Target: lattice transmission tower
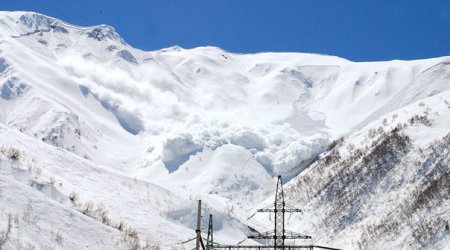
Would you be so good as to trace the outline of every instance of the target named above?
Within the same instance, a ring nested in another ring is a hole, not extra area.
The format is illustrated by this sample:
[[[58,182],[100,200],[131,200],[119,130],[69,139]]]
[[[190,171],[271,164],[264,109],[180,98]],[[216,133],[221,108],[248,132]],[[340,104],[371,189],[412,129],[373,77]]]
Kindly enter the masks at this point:
[[[289,231],[285,229],[285,223],[286,213],[293,213],[302,212],[300,209],[287,205],[284,200],[284,196],[282,180],[281,176],[278,176],[277,186],[275,195],[275,199],[274,203],[264,208],[256,210],[259,212],[266,212],[274,214],[274,230],[262,233],[259,233],[249,236],[249,238],[254,239],[260,239],[273,240],[275,249],[279,248],[284,249],[286,239],[311,239],[311,236],[306,235]]]

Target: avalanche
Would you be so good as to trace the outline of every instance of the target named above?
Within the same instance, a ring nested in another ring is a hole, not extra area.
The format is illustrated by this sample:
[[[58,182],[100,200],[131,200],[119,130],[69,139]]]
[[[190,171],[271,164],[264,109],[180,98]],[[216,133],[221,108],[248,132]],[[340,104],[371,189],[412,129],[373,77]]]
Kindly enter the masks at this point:
[[[449,161],[450,85],[450,57],[411,61],[353,62],[334,56],[298,53],[234,54],[215,47],[184,49],[177,46],[156,51],[143,51],[129,46],[111,26],[78,27],[41,14],[29,12],[0,12],[0,231],[5,237],[9,217],[12,227],[2,247],[6,249],[76,249],[80,248],[121,249],[153,247],[172,248],[190,247],[190,243],[178,244],[194,236],[196,199],[203,199],[207,211],[216,215],[215,239],[222,243],[236,244],[249,233],[249,226],[262,231],[269,226],[261,216],[249,217],[259,207],[272,201],[277,174],[284,175],[289,201],[306,209],[304,214],[291,219],[289,226],[297,231],[304,231],[313,236],[311,241],[348,249],[405,249],[416,248],[443,249],[450,244]]]

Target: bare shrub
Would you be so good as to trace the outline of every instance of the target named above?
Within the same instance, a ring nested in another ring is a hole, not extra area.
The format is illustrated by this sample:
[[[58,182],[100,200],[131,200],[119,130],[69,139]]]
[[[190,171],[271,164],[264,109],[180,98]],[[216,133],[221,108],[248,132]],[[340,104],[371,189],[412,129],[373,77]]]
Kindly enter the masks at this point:
[[[410,125],[421,124],[425,125],[426,126],[430,126],[432,125],[432,121],[428,116],[428,114],[419,115],[417,114],[413,116],[408,120],[408,121]]]
[[[71,192],[69,196],[70,201],[75,204],[79,201],[79,197],[77,193],[75,192]]]
[[[85,206],[82,206],[81,211],[83,214],[87,215],[94,211],[94,203],[92,202],[88,202],[83,205]]]
[[[132,238],[139,239],[138,234],[138,233],[134,228],[128,227],[129,228],[125,229],[125,234],[126,232],[127,236]]]
[[[0,250],[4,244],[5,244],[9,237],[10,231],[11,233],[12,223],[12,216],[10,215],[8,215],[7,224],[6,229],[2,231],[0,231]]]
[[[114,226],[114,227],[120,231],[123,231],[125,229],[125,225],[121,220],[119,223]]]
[[[158,248],[152,248],[146,243],[142,246],[137,230],[131,227],[126,225],[126,223],[122,221],[116,222],[109,217],[108,212],[103,203],[95,204],[91,201],[84,203],[79,200],[78,195],[74,192],[72,192],[69,197],[76,210],[87,216],[100,221],[105,225],[109,226],[118,230],[124,232],[124,241],[128,243],[131,247],[131,249],[141,250],[142,249],[160,249]]]
[[[35,170],[37,175],[41,175],[42,173],[42,169],[39,167],[35,168]]]
[[[330,154],[325,157],[324,160],[325,165],[330,165],[335,163],[339,161],[341,158],[339,151],[335,150],[333,150]]]
[[[368,133],[368,137],[371,139],[373,139],[376,135],[376,129],[372,128],[371,128]]]
[[[20,159],[21,155],[21,151],[15,148],[7,148],[3,146],[0,151],[10,159],[15,161]]]
[[[57,243],[61,244],[63,240],[63,236],[62,235],[59,231],[58,233],[57,231],[56,237],[55,241],[56,239]]]

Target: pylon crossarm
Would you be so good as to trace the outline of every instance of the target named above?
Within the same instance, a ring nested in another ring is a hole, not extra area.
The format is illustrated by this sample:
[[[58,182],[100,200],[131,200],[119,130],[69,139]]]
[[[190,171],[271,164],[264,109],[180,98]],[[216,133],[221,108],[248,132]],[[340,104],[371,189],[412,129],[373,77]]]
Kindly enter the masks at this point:
[[[273,212],[276,210],[274,209],[265,208],[263,209],[258,209],[257,212]]]
[[[238,246],[232,245],[220,245],[215,247],[215,248],[222,249],[276,249],[314,249],[319,248],[317,249],[337,250],[342,250],[340,249],[327,247],[315,245],[286,245],[282,246],[266,245],[242,245]]]
[[[298,212],[302,212],[302,210],[301,209],[291,208],[287,208],[283,209],[258,209],[257,212],[284,212],[291,213]]]
[[[220,245],[220,243],[216,242],[209,241],[211,242],[209,243],[213,246],[216,245]],[[202,240],[204,241],[208,240],[204,237],[202,237]]]
[[[286,212],[292,213],[296,212],[300,212],[298,213],[304,212],[300,209],[294,208],[288,208],[283,210]]]
[[[297,210],[304,211],[288,204],[285,204],[285,209],[288,209]]]
[[[286,230],[285,233],[285,238],[288,239],[311,239],[312,237],[308,235],[303,234],[290,231]]]
[[[267,232],[259,233],[252,235],[248,236],[249,239],[272,239],[276,236],[275,235],[273,231],[269,231]]]
[[[276,238],[279,239],[283,238],[283,235],[279,235],[275,236],[276,235],[272,232],[264,232],[266,233],[262,233],[251,235],[247,238],[252,239],[272,239]],[[286,239],[309,239],[313,238],[311,236],[299,233],[292,232],[290,231],[286,231],[284,237]]]

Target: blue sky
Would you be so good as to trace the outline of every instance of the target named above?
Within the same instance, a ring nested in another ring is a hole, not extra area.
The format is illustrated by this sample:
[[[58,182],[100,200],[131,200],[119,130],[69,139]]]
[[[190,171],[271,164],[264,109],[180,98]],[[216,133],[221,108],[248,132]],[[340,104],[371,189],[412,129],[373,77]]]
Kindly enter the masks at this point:
[[[161,0],[157,1],[141,0],[116,1],[112,0],[79,0],[75,1],[57,0],[0,0],[0,10],[26,10],[38,12],[61,19],[73,24],[84,25],[108,24],[114,26],[124,39],[133,46],[145,50],[154,50],[175,45],[187,48],[209,45],[217,46],[229,51],[246,53],[250,52],[273,51],[306,52],[336,55],[355,61],[368,61],[398,59],[417,59],[450,55],[450,0],[412,0],[352,0],[331,0],[327,1],[313,0],[204,0]]]

